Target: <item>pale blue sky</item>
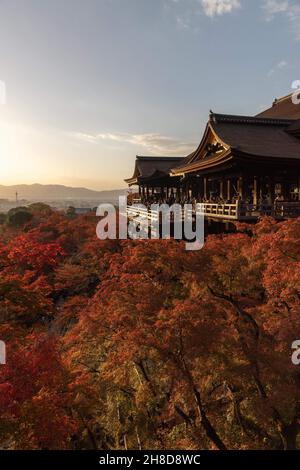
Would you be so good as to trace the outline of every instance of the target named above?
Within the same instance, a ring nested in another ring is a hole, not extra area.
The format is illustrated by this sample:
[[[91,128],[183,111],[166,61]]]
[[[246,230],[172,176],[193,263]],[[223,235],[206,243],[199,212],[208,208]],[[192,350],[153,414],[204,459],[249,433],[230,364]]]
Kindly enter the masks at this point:
[[[274,98],[291,92],[291,82],[300,79],[300,0],[0,0],[0,78],[6,85],[6,105],[0,105],[0,147],[1,169],[0,184],[27,183],[57,183],[101,189],[124,187],[123,178],[131,176],[135,154],[171,154],[184,155],[190,152],[199,141],[210,110],[226,113],[254,114],[271,104]]]

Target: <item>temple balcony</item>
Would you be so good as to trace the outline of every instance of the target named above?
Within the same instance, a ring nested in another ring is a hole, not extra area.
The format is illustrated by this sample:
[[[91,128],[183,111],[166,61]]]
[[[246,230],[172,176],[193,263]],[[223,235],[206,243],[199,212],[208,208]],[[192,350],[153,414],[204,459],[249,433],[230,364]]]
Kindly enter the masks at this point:
[[[234,203],[207,202],[201,203],[201,210],[204,214],[205,218],[226,221],[254,221],[263,216],[270,216],[276,219],[284,219],[300,217],[300,201],[277,201],[272,204],[249,204],[238,200]],[[157,220],[157,212],[128,205],[127,210],[128,218],[133,218],[140,216],[150,220]],[[137,198],[134,202],[135,204],[142,203]],[[195,216],[195,207],[193,213]],[[182,214],[182,219],[184,215]]]
[[[282,219],[300,216],[300,201],[294,201],[290,202],[284,201],[278,201],[273,204],[257,204],[257,205],[245,203],[241,201],[236,201],[235,203],[227,204],[211,202],[207,203],[203,203],[203,210],[205,217],[226,220],[235,220],[239,221],[255,220],[263,216],[270,216],[278,219]]]

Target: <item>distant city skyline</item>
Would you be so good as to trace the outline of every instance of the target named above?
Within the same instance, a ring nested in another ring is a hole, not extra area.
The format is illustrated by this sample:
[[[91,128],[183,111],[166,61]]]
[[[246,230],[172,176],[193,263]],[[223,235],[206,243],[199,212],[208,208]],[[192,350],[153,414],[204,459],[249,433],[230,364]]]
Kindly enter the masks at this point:
[[[272,104],[273,99],[292,92],[291,83],[300,79],[300,2],[296,0],[153,0],[43,0],[0,0],[0,84],[0,147],[1,169],[0,184],[9,185],[26,183],[57,184],[101,190],[125,188],[124,178],[131,176],[136,155],[188,155],[199,143],[210,109],[214,112],[253,115]]]

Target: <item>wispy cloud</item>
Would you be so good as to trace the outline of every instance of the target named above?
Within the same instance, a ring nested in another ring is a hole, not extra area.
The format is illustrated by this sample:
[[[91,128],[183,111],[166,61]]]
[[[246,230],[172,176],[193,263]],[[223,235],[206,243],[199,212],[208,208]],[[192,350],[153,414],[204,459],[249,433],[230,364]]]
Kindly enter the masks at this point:
[[[268,75],[269,77],[273,75],[277,70],[281,70],[285,68],[288,65],[286,61],[285,60],[281,60],[283,61],[278,62],[273,68],[269,70]]]
[[[286,13],[289,7],[289,0],[264,0],[263,3],[263,8],[265,12],[267,21],[271,21],[274,17],[275,15],[279,13]]]
[[[200,12],[211,18],[228,14],[242,7],[244,0],[165,0],[169,5],[173,5],[176,10],[175,17],[178,28],[182,30],[194,30],[194,22],[193,20]],[[296,40],[300,40],[300,7],[299,0],[260,0],[261,7],[263,11],[265,20],[269,22],[279,15],[283,15],[287,20],[289,22],[290,28]],[[184,5],[184,10],[181,6]]]
[[[232,12],[232,11],[241,6],[240,0],[201,0],[201,2],[204,12],[207,16],[212,17],[217,15],[221,15]]]
[[[189,29],[191,28],[191,24],[190,19],[187,15],[177,15],[176,17],[176,21],[178,28],[182,30]]]
[[[290,7],[291,8],[287,11],[287,15],[290,23],[291,29],[297,41],[300,41],[300,5],[294,5]]]
[[[103,133],[93,134],[76,132],[78,133],[72,133],[75,138],[94,144],[104,141],[116,142],[126,144],[131,144],[135,146],[135,152],[139,154],[139,151],[146,151],[151,154],[162,155],[186,155],[195,149],[196,145],[195,143],[187,142],[171,137],[160,135],[162,134],[150,133],[141,134],[119,133]]]
[[[290,28],[296,40],[300,42],[300,7],[299,2],[297,5],[294,1],[288,0],[263,0],[263,4],[262,6],[265,13],[265,17],[266,21],[272,21],[276,15],[280,14],[285,16],[290,24]]]
[[[174,16],[178,29],[183,30],[198,31],[198,19],[201,14],[211,18],[230,13],[241,7],[241,0],[165,0],[164,7],[167,12],[173,11]]]

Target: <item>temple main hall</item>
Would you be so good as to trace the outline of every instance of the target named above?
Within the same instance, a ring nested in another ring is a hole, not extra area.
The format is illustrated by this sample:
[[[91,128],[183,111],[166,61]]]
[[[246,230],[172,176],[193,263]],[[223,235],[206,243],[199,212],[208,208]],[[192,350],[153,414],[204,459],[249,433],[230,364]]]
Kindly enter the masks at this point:
[[[189,203],[195,205],[201,202],[206,219],[222,221],[254,221],[265,215],[280,219],[300,216],[300,106],[293,103],[292,94],[274,101],[271,107],[255,116],[246,116],[222,114],[211,112],[203,135],[198,147],[190,155],[178,157],[158,156],[137,156],[132,177],[125,180],[128,185],[137,189],[133,200],[149,206],[154,203]]]

